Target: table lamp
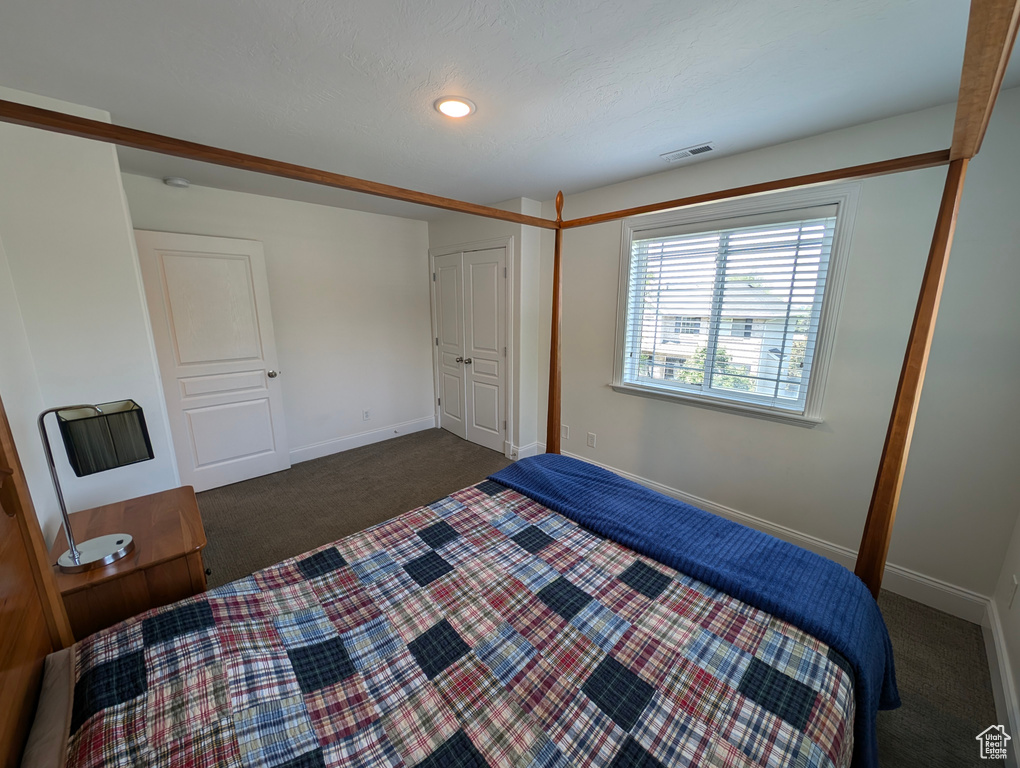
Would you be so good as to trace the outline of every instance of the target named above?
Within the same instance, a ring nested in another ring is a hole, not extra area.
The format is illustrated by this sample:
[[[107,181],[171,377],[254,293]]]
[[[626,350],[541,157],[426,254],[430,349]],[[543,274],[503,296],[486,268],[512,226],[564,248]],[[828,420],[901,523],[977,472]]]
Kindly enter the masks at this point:
[[[123,557],[134,549],[133,537],[125,533],[107,534],[78,543],[73,534],[44,421],[48,414],[55,413],[70,466],[79,477],[120,467],[154,458],[142,409],[131,399],[96,405],[76,405],[47,409],[39,415],[38,424],[49,469],[61,511],[64,531],[70,548],[58,558],[57,564],[64,572],[80,572],[110,564]]]

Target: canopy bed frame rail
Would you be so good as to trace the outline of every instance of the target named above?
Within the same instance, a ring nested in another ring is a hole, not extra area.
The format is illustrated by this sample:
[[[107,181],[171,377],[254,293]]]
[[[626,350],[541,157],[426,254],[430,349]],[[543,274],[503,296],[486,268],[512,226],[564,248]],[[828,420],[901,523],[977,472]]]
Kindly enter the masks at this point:
[[[562,191],[556,198],[556,220],[545,219],[213,147],[7,101],[0,101],[0,121],[230,167],[555,231],[550,352],[547,452],[560,452],[561,408],[562,241],[563,230],[622,219],[628,216],[810,184],[908,171],[949,164],[943,197],[925,270],[855,570],[875,596],[879,592],[929,351],[968,161],[979,150],[1017,33],[1020,0],[972,0],[953,139],[950,149],[773,181],[564,221]],[[14,765],[20,756],[27,719],[34,708],[42,656],[73,641],[53,580],[42,537],[0,402],[0,504],[10,517],[0,516],[14,536],[5,536],[0,550],[5,570],[0,589],[0,601],[36,618],[37,632],[13,632],[5,628],[22,625],[6,621],[0,644],[0,692],[4,701],[20,702],[0,722],[0,766]],[[10,540],[21,542],[20,555],[12,552]],[[8,563],[16,560],[22,564],[12,569]]]
[[[242,170],[249,171],[458,212],[550,229],[558,229],[558,222],[358,178],[219,148],[4,100],[0,100],[0,121],[113,144]]]
[[[614,221],[638,215],[774,191],[829,182],[878,176],[945,165],[950,161],[950,150],[947,149],[843,168],[825,172],[815,173],[706,193],[584,217],[562,221],[562,228],[573,228]]]

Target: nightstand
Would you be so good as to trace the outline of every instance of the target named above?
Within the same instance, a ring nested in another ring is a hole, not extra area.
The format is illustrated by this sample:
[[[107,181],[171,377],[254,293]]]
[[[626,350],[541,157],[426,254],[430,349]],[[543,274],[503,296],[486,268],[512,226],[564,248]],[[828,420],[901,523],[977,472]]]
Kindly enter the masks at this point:
[[[113,564],[81,573],[64,573],[54,565],[55,580],[62,596],[74,635],[78,639],[151,608],[168,604],[206,590],[206,578],[201,553],[207,542],[193,487],[187,486],[74,513],[70,518],[75,537],[79,541],[103,534],[122,532],[132,534],[135,550]],[[67,549],[66,538],[62,529],[49,553],[52,563]]]

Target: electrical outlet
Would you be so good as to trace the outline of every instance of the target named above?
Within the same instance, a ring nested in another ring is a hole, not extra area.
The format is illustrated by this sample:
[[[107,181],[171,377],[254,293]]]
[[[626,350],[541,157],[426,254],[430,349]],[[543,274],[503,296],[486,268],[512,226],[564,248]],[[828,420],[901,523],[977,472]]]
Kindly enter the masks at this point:
[[[565,425],[561,425],[561,439],[569,439],[569,426]]]
[[[363,409],[362,414],[363,421],[367,421],[371,419],[371,410],[369,409]]]
[[[596,434],[592,432],[587,432],[587,446],[591,448],[596,448]]]

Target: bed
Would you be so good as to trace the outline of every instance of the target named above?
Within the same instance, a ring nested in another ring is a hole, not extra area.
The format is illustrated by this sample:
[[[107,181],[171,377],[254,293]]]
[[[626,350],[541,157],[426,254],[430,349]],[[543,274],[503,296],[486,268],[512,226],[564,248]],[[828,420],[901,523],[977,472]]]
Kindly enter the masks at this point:
[[[519,462],[494,477],[426,506],[194,598],[148,612],[83,640],[48,660],[46,688],[56,692],[39,706],[51,719],[37,726],[26,754],[41,766],[211,765],[266,766],[572,766],[847,766],[870,761],[854,728],[870,717],[857,715],[862,672],[841,652],[783,619],[601,534],[595,516],[580,523],[509,486],[554,484],[576,499],[571,477],[617,483],[624,496],[601,484],[592,493],[639,509],[656,496],[670,513],[686,507],[573,458],[548,455]],[[861,588],[851,599],[874,602],[862,582],[832,562]],[[618,520],[611,504],[600,513]]]
[[[655,211],[806,185],[949,165],[855,570],[860,580],[838,565],[744,528],[656,502],[599,508],[606,495],[574,483],[534,489],[538,499],[506,475],[199,597],[135,618],[74,645],[2,403],[0,411],[0,768],[18,766],[31,713],[40,705],[27,758],[52,750],[69,765],[130,764],[159,757],[169,764],[282,766],[343,765],[556,765],[861,766],[877,764],[875,710],[897,703],[888,637],[874,601],[880,588],[968,163],[980,148],[1020,23],[1020,0],[972,0],[952,145],[948,149],[717,191],[564,221],[562,192],[556,198],[556,220],[520,214],[0,100],[0,121],[554,231],[546,451],[559,454],[561,397],[562,243],[564,230]]]

